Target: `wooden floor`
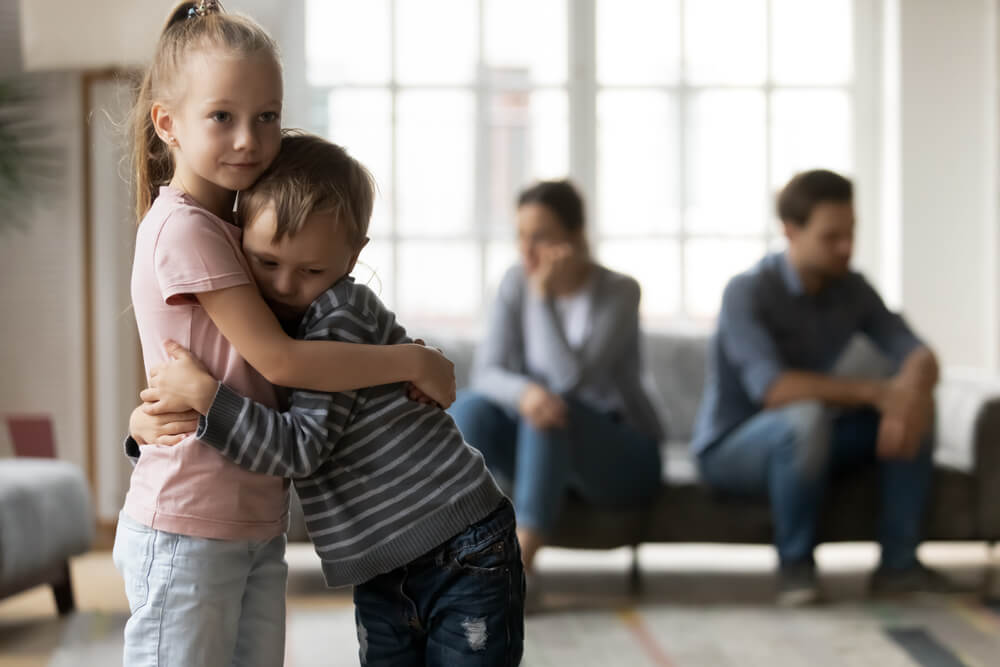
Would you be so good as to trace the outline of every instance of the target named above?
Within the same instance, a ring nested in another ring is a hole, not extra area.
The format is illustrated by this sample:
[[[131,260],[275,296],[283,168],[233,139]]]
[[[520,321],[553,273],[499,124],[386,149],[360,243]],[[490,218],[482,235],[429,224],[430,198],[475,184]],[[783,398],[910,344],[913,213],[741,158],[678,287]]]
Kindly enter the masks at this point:
[[[672,545],[643,547],[640,553],[644,576],[644,601],[686,604],[767,604],[773,591],[774,550],[761,546]],[[574,552],[559,550],[542,550],[538,565],[549,604],[566,612],[629,604],[626,571],[631,554],[627,549],[608,552]],[[47,667],[53,648],[58,645],[64,624],[58,617],[50,588],[40,587],[0,602],[0,667]],[[77,606],[80,610],[125,614],[128,610],[122,582],[108,551],[96,551],[72,560],[71,567]],[[292,544],[289,551],[288,610],[346,608],[352,605],[349,589],[326,590],[316,557],[309,544]],[[822,546],[816,555],[825,580],[831,583],[836,595],[848,599],[864,596],[865,576],[877,559],[877,549],[871,544]],[[983,544],[925,544],[920,553],[926,562],[975,584],[994,557]]]

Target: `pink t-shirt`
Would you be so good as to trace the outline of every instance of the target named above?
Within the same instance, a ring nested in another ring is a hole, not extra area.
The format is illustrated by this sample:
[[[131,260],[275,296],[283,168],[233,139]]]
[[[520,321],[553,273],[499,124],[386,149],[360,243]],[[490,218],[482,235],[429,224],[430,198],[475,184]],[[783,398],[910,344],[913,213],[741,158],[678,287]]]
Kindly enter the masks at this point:
[[[138,228],[131,291],[147,375],[151,367],[167,360],[162,343],[169,337],[187,348],[206,365],[210,373],[236,391],[265,405],[276,407],[275,389],[240,356],[203,310],[194,294],[254,283],[240,246],[241,230],[205,210],[177,189],[164,187]],[[233,540],[266,540],[281,534],[286,527],[288,506],[287,482],[283,478],[247,472],[191,435],[175,446],[144,445],[131,479],[123,510],[130,518],[158,530],[193,536]]]

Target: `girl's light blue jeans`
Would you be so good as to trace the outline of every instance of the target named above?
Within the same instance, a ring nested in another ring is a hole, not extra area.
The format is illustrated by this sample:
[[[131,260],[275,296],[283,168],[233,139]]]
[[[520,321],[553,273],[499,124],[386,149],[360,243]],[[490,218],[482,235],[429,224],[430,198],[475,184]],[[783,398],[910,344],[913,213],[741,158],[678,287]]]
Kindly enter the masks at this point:
[[[124,579],[131,615],[125,626],[124,666],[250,666],[271,667],[282,664],[284,658],[286,565],[285,557],[286,535],[262,542],[217,540],[174,534],[152,529],[120,513],[112,559]]]

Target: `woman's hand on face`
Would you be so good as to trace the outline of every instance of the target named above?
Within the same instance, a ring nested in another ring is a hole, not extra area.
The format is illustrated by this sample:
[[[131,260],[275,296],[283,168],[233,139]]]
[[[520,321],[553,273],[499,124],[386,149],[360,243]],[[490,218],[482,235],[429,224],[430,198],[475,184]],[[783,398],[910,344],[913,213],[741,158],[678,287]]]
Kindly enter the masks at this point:
[[[556,243],[543,245],[538,248],[539,265],[532,278],[533,285],[538,293],[544,296],[551,296],[560,277],[566,274],[567,270],[570,269],[575,258],[576,250],[574,246],[567,242]]]
[[[218,382],[208,372],[202,363],[187,350],[173,341],[167,341],[164,345],[170,360],[151,369],[150,376],[150,387],[142,392],[140,396],[144,402],[143,409],[147,414],[154,415],[185,412],[189,410],[194,410],[201,414],[207,414],[218,389]]]
[[[187,435],[196,431],[198,427],[199,414],[193,410],[185,412],[154,415],[147,414],[141,405],[135,408],[130,416],[129,425],[130,435],[140,444],[176,445],[184,439]]]
[[[537,384],[529,384],[521,396],[519,403],[519,412],[527,421],[537,428],[541,429],[558,428],[565,428],[568,424],[568,407],[563,399]]]

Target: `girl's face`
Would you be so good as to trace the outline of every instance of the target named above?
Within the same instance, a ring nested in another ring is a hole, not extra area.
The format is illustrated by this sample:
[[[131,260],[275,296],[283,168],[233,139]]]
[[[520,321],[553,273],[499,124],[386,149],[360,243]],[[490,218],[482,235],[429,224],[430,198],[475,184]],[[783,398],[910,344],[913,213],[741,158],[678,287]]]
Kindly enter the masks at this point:
[[[548,206],[537,203],[528,203],[517,208],[517,224],[518,246],[525,272],[530,275],[537,271],[541,262],[540,248],[568,243],[576,247],[579,242],[579,234],[572,233],[565,228],[555,213]]]
[[[282,104],[282,80],[279,65],[268,55],[263,53],[248,57],[240,57],[219,49],[210,49],[192,53],[183,65],[185,71],[178,75],[179,88],[176,104],[169,106],[154,104],[152,113],[158,132],[167,141],[175,162],[173,183],[205,205],[252,185],[277,155],[280,145],[280,116]]]

